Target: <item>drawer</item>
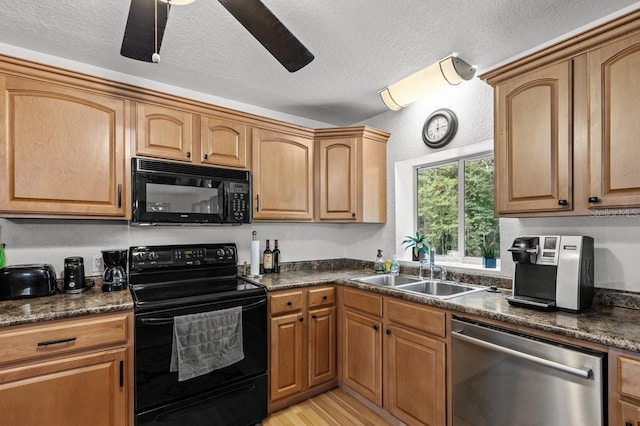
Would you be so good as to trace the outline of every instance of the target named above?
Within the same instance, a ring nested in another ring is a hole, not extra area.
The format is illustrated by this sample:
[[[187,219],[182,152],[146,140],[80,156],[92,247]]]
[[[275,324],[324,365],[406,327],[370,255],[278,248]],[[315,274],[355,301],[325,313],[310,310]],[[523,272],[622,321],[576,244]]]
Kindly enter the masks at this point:
[[[0,331],[0,359],[2,363],[61,354],[108,345],[119,344],[125,344],[129,338],[129,321],[132,321],[132,314],[119,314],[106,316],[92,317],[91,316],[50,322],[40,325],[28,325],[8,328]]]
[[[351,289],[343,289],[343,302],[344,306],[358,310],[375,316],[382,317],[383,311],[383,305],[381,296]]]
[[[628,358],[630,357],[622,356],[618,356],[618,390],[620,394],[632,397],[633,398],[640,399],[640,359]]]
[[[295,291],[269,294],[270,310],[271,315],[277,315],[279,314],[293,312],[301,310],[302,306],[302,290]]]
[[[422,306],[400,301],[387,299],[387,314],[390,321],[417,329],[441,337],[445,337],[445,313]]]
[[[335,304],[335,287],[323,287],[321,288],[308,290],[308,306],[312,307],[330,304]]]

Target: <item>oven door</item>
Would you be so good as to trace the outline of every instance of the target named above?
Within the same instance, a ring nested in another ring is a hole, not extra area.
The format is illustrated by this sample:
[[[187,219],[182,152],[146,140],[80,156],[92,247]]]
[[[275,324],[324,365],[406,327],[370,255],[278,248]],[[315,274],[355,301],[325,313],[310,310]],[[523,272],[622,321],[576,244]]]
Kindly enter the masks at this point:
[[[248,297],[185,307],[165,309],[153,312],[136,313],[135,330],[135,402],[137,414],[178,402],[209,394],[222,388],[265,374],[267,370],[267,325],[266,294],[254,297]],[[170,367],[173,333],[173,317],[230,308],[242,305],[243,347],[244,359],[236,364],[179,383],[177,372],[170,372]],[[266,398],[264,402],[266,408]]]

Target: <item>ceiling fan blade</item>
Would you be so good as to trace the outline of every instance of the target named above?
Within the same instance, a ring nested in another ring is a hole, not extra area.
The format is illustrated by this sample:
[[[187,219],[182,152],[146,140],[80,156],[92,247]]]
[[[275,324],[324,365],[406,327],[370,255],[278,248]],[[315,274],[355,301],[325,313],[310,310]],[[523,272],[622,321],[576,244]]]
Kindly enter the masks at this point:
[[[309,64],[315,57],[282,23],[260,0],[218,0],[288,71],[294,72]]]
[[[148,62],[152,62],[152,56],[155,51],[155,16],[156,0],[131,0],[131,3],[121,49],[121,55],[130,58]],[[157,11],[157,48],[159,52],[169,12],[169,5],[162,2],[158,2]]]

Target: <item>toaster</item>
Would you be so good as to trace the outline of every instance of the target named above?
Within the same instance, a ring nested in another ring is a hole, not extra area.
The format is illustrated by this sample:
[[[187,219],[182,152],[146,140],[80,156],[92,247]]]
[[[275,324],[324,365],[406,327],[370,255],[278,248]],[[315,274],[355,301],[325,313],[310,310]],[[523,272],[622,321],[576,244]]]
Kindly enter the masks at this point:
[[[46,264],[28,264],[24,265],[11,265],[0,269],[0,300],[9,300],[22,298],[46,296],[55,294],[57,290],[55,269],[50,265]]]

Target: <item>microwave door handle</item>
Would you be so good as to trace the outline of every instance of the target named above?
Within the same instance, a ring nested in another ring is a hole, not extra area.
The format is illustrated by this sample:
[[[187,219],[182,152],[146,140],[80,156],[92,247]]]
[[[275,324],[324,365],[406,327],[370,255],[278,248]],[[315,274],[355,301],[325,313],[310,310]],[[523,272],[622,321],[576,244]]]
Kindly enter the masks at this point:
[[[229,184],[228,182],[224,182],[222,186],[222,218],[225,222],[231,219],[231,213],[229,209],[229,202],[228,198]]]

